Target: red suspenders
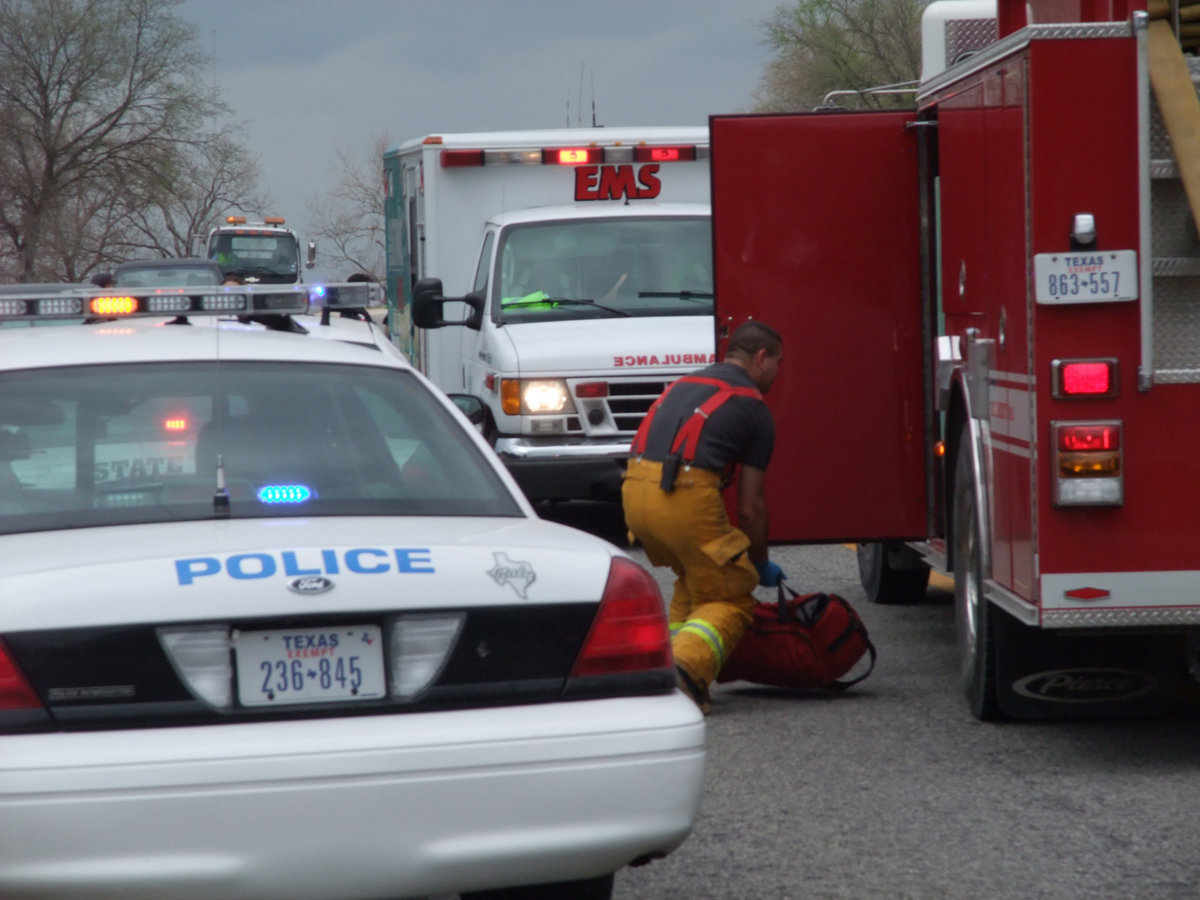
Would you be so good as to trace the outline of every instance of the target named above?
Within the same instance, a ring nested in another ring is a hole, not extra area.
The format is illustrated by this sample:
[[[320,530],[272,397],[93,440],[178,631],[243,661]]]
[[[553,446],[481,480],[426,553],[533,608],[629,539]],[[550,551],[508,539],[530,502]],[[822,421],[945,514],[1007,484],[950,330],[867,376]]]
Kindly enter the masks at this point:
[[[672,455],[682,452],[682,460],[686,466],[693,461],[703,426],[714,411],[734,396],[751,397],[762,400],[761,392],[753,388],[733,386],[719,379],[696,376],[683,376],[674,383],[690,383],[710,385],[718,389],[706,401],[694,410],[692,416],[686,420],[677,433],[671,448]],[[664,391],[649,409],[632,442],[631,451],[634,456],[640,456],[645,450],[651,422],[668,391]]]

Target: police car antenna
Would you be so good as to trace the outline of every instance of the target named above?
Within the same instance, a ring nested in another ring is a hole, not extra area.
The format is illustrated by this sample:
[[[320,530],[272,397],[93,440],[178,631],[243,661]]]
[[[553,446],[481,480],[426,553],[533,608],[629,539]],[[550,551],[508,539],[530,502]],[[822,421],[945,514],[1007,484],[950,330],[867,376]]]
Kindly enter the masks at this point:
[[[226,489],[225,473],[222,454],[217,454],[216,481],[217,479],[216,491],[213,498],[214,508],[214,517],[219,518],[228,518],[230,514],[230,499]]]

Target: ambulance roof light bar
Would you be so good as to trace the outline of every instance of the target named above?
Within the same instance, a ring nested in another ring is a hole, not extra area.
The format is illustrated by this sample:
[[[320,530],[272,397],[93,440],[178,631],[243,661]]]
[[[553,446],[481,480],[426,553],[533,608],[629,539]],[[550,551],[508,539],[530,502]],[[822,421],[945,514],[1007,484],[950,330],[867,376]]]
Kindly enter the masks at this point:
[[[501,165],[565,165],[563,166],[632,163],[658,163],[691,161],[709,158],[709,147],[694,145],[652,145],[643,143],[635,145],[599,146],[595,144],[536,148],[474,149],[461,148],[441,150],[439,156],[441,168],[464,168]]]

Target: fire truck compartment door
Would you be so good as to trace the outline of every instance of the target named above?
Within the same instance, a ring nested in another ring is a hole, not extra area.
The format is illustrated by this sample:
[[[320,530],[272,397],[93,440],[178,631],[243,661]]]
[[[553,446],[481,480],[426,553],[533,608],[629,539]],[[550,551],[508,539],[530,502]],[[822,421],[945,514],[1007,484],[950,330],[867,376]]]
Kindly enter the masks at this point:
[[[772,542],[821,542],[925,537],[927,533],[925,441],[919,227],[918,145],[913,112],[883,112],[711,117],[715,287],[718,335],[724,337],[738,323],[753,317],[777,328],[784,337],[784,356],[779,375],[767,398],[777,425],[776,445],[766,478]]]

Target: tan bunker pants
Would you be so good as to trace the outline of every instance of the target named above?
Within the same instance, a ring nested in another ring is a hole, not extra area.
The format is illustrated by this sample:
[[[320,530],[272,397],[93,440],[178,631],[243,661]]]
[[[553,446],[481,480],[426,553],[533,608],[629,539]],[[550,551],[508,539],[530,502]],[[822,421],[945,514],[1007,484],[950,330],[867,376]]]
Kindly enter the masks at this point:
[[[671,493],[660,490],[662,463],[630,459],[622,488],[625,521],[632,536],[640,540],[651,564],[669,566],[677,575],[668,611],[675,662],[701,687],[707,688],[750,623],[755,600],[751,594],[760,577],[745,552],[749,546],[749,537],[730,523],[719,489],[720,474],[695,468],[680,471]]]

